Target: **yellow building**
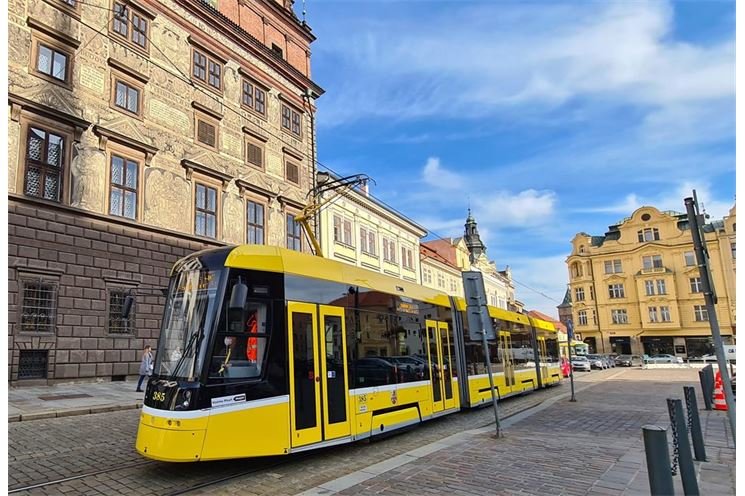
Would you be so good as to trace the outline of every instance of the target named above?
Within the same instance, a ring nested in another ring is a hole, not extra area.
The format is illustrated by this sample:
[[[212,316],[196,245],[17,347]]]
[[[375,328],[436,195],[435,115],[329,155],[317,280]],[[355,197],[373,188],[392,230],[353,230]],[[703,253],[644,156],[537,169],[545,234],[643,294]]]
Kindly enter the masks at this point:
[[[337,260],[417,283],[420,283],[419,240],[428,233],[424,228],[370,196],[365,187],[360,190],[353,189],[338,198],[320,212],[320,240],[324,257]]]
[[[637,209],[631,216],[612,226],[604,236],[593,236],[579,232],[572,241],[572,253],[566,259],[569,274],[574,332],[590,345],[591,351],[602,353],[667,353],[690,358],[710,353],[711,333],[686,214],[663,212],[647,206]],[[735,237],[736,215],[734,205],[728,216],[721,220],[715,220],[705,226],[705,238],[711,261],[711,271],[718,299],[717,314],[725,343],[733,343],[735,336]]]

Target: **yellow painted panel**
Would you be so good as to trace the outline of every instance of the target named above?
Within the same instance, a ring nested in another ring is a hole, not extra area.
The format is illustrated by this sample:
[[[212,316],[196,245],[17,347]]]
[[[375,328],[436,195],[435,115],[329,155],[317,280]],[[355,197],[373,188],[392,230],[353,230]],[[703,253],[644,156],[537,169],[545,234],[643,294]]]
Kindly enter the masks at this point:
[[[136,450],[143,456],[161,461],[178,462],[192,462],[200,460],[205,434],[204,430],[185,431],[155,428],[140,422],[136,443]]]
[[[140,424],[161,429],[176,430],[202,430],[207,428],[208,422],[208,414],[206,411],[203,417],[188,419],[169,417],[167,411],[162,411],[162,415],[155,415],[143,412],[140,415]]]
[[[286,453],[289,447],[290,434],[289,430],[290,420],[289,403],[282,403],[254,408],[217,414],[213,413],[209,418],[209,426],[204,445],[202,456],[202,460],[214,460],[218,459],[277,455]]]
[[[417,407],[412,407],[404,409],[373,416],[372,421],[371,430],[372,434],[378,434],[392,428],[404,423],[410,423],[413,421],[421,421]]]

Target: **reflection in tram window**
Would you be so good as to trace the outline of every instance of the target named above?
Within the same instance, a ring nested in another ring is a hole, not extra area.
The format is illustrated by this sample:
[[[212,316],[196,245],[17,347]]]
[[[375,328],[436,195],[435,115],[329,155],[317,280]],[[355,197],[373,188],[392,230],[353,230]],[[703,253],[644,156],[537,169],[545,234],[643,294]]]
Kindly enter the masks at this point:
[[[511,338],[511,348],[509,351],[512,355],[513,362],[516,369],[535,369],[535,357],[532,340],[531,332],[530,328],[518,323],[512,323]]]

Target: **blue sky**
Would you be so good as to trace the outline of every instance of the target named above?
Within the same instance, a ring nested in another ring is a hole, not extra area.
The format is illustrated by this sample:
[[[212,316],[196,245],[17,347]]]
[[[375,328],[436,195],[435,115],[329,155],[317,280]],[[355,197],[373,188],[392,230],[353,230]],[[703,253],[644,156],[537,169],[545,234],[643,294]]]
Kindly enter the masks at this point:
[[[710,214],[721,218],[733,204],[735,195],[735,2],[717,1],[654,2],[638,1],[494,1],[488,2],[307,0],[308,21],[318,39],[312,46],[313,78],[327,91],[318,102],[318,161],[341,173],[368,173],[376,182],[371,193],[440,236],[460,236],[469,202],[491,257],[499,267],[511,266],[515,280],[560,301],[567,284],[566,257],[575,232],[603,234],[609,226],[643,204],[683,211],[683,199],[695,187]],[[556,302],[517,284],[517,297],[528,306],[555,315]]]

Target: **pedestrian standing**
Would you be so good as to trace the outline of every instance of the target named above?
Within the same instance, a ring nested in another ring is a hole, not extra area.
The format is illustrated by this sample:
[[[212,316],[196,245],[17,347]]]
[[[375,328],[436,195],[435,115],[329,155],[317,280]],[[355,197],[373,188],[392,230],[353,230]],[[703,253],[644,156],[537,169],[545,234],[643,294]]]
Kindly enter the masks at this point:
[[[139,371],[140,376],[136,391],[140,392],[144,391],[141,389],[143,381],[146,376],[150,376],[153,371],[153,359],[151,351],[151,346],[147,345],[144,348],[141,362],[140,366]]]

